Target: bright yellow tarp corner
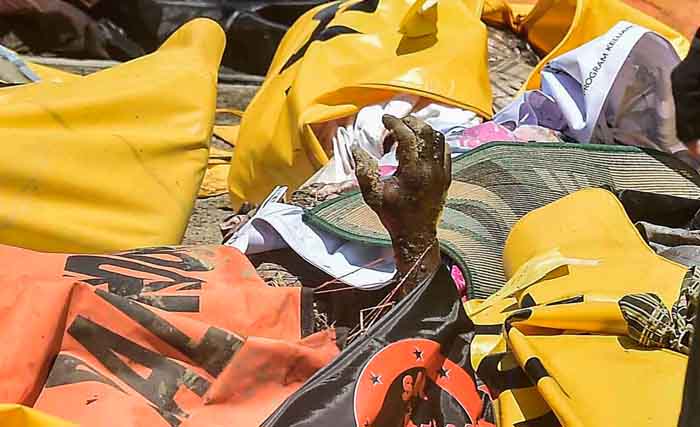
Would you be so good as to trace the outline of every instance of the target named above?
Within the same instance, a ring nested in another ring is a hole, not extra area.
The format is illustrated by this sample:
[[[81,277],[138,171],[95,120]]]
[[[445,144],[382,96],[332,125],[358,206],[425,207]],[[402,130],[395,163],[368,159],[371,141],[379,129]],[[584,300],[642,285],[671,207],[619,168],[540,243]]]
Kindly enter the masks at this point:
[[[655,293],[669,309],[678,296],[686,268],[655,254],[642,238],[613,194],[601,189],[585,189],[574,193],[526,215],[515,224],[505,244],[503,260],[510,291],[504,291],[492,301],[472,301],[465,307],[476,325],[504,325],[502,334],[477,335],[472,343],[471,360],[476,369],[489,357],[502,356],[498,371],[488,373],[497,376],[502,372],[500,394],[497,399],[499,426],[506,427],[547,419],[571,427],[675,425],[680,410],[687,356],[670,350],[641,347],[627,336],[627,325],[619,308],[619,301],[624,295],[639,293]],[[531,384],[515,381],[519,370],[528,376]],[[513,280],[523,284],[515,287]]]
[[[0,140],[3,145],[3,155],[0,159],[0,243],[51,252],[108,252],[148,246],[180,244],[207,164],[216,104],[216,86],[219,65],[225,42],[223,30],[211,20],[197,19],[185,25],[175,33],[153,54],[83,77],[74,77],[42,67],[33,67],[46,81],[0,89]]]
[[[15,404],[0,404],[0,426],[5,427],[77,427],[77,425],[24,406]]]

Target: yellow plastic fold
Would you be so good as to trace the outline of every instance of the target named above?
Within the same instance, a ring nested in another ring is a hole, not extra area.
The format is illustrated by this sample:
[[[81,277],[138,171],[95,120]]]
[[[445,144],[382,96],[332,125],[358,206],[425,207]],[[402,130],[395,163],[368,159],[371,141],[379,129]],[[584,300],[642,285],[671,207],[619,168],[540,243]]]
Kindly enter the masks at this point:
[[[625,295],[635,293],[656,293],[669,308],[677,298],[686,268],[656,255],[645,243],[612,193],[599,189],[585,189],[577,192],[530,213],[517,222],[510,234],[504,249],[504,268],[511,287],[488,303],[473,301],[465,306],[476,326],[502,325],[502,333],[477,333],[471,347],[471,361],[476,370],[483,369],[484,361],[495,356],[501,357],[496,373],[490,370],[489,375],[501,373],[499,393],[496,400],[498,425],[502,427],[529,425],[564,425],[568,427],[593,427],[603,425],[645,426],[676,425],[680,408],[687,356],[665,349],[642,348],[627,336],[627,325],[619,309],[618,300]],[[518,371],[530,378],[531,384],[518,382]],[[511,285],[517,282],[527,283],[520,287]],[[596,263],[579,261],[595,259]]]
[[[488,77],[486,30],[479,20],[509,28],[525,38],[545,56],[529,77],[523,89],[539,88],[540,72],[547,62],[605,33],[622,19],[648,28],[668,38],[682,57],[689,48],[689,41],[677,31],[619,0],[540,0],[535,5],[510,3],[506,0],[475,0],[455,1],[433,0],[352,0],[324,4],[303,15],[292,27],[282,41],[274,57],[265,82],[243,117],[228,183],[234,208],[244,201],[259,203],[277,185],[287,185],[293,190],[327,162],[331,148],[322,144],[312,130],[312,125],[354,115],[362,107],[387,100],[399,92],[414,94],[474,111],[487,118],[491,115],[491,92]]]
[[[0,140],[3,145],[3,155],[0,159],[0,243],[53,252],[107,252],[137,247],[178,244],[183,236],[207,163],[216,103],[217,72],[225,41],[223,30],[213,21],[202,19],[188,23],[175,33],[155,53],[85,77],[79,77],[37,66],[32,66],[46,81],[0,90]]]
[[[685,268],[656,254],[645,242],[627,216],[622,206],[612,193],[597,189],[584,189],[526,215],[513,227],[505,245],[503,259],[506,278],[510,276],[532,258],[556,249],[566,257],[597,260],[598,265],[567,265],[568,274],[541,281],[529,287],[524,293],[540,304],[548,303],[579,295],[585,295],[590,299],[616,302],[621,296],[632,293],[656,292],[669,307],[678,296],[680,284],[685,274]]]
[[[470,314],[475,314],[486,309],[495,303],[507,297],[512,297],[522,292],[558,269],[565,266],[574,265],[586,265],[590,266],[597,265],[599,261],[570,258],[563,256],[556,247],[546,252],[533,257],[519,267],[504,286],[484,301]]]
[[[288,185],[292,191],[328,161],[330,147],[322,147],[310,125],[353,115],[362,107],[390,99],[397,93],[411,93],[440,102],[473,110],[484,117],[490,117],[492,96],[488,77],[487,54],[487,31],[479,16],[481,0],[424,2],[412,8],[413,3],[402,0],[361,0],[323,4],[303,15],[292,27],[283,39],[272,62],[266,80],[246,111],[241,124],[229,179],[229,189],[234,207],[247,200],[258,204],[277,185]]]
[[[39,411],[21,405],[13,404],[0,404],[0,426],[5,427],[77,427],[77,425],[43,413]]]
[[[55,83],[60,83],[73,80],[80,79],[82,76],[74,74],[54,68],[38,64],[27,62],[27,66],[42,80],[47,81],[51,81]]]
[[[619,0],[539,0],[534,6],[517,4],[510,5],[506,0],[484,0],[483,19],[490,24],[509,27],[524,38],[537,50],[546,55],[530,75],[524,87],[528,89],[535,89],[540,87],[540,73],[545,64],[554,58],[572,50],[605,33],[620,21],[627,21],[647,28],[667,38],[673,45],[681,57],[687,54],[689,47],[689,42],[681,33]]]
[[[198,197],[203,198],[221,195],[227,193],[227,180],[230,168],[230,163],[233,152],[211,147],[206,173],[199,190]]]
[[[521,366],[525,366],[529,360],[539,360],[549,375],[537,381],[537,391],[548,404],[564,427],[596,427],[601,425],[647,427],[677,425],[680,411],[687,357],[669,350],[651,350],[640,348],[627,339],[615,336],[575,335],[541,336],[523,334],[514,327],[509,334],[509,342]]]
[[[218,125],[214,127],[213,134],[215,135],[233,146],[235,146],[237,142],[240,126],[238,125]]]

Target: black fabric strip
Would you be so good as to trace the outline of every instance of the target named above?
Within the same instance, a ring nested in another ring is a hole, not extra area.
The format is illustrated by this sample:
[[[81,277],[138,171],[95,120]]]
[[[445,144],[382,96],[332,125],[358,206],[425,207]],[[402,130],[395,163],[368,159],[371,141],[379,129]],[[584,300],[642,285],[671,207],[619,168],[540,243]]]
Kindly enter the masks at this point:
[[[538,357],[531,357],[525,364],[525,372],[535,385],[540,379],[550,376],[547,371],[541,362]]]
[[[300,315],[301,321],[301,334],[302,338],[313,334],[314,330],[313,308],[314,296],[313,289],[302,286],[300,307],[301,311]]]
[[[570,304],[575,304],[584,302],[584,297],[583,295],[579,295],[577,296],[576,296],[564,299],[546,304],[548,306],[552,306]]]
[[[497,367],[507,353],[500,353],[487,356],[482,360],[477,369],[477,374],[486,384],[491,392],[493,397],[496,398],[502,392],[506,390],[519,389],[528,388],[534,386],[530,379],[519,366],[509,370],[501,371]]]
[[[509,332],[512,326],[512,323],[515,322],[526,320],[530,318],[532,314],[532,309],[523,309],[515,312],[508,317],[505,322],[505,326],[506,332]]]
[[[514,424],[514,427],[561,427],[561,424],[554,413],[550,411],[542,416],[528,420],[520,422]]]
[[[359,2],[352,5],[345,10],[348,11],[359,11],[367,13],[373,13],[378,9],[379,0],[364,0]]]

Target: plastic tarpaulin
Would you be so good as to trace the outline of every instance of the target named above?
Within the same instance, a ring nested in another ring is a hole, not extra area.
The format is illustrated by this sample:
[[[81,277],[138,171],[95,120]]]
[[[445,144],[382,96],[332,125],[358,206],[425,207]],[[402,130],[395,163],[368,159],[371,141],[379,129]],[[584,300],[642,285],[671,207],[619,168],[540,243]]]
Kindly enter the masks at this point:
[[[631,145],[670,153],[697,169],[697,162],[689,158],[688,149],[677,137],[677,124],[671,75],[681,60],[668,40],[645,28],[621,20],[602,36],[555,58],[544,67],[541,73],[542,90],[529,91],[496,114],[493,121],[504,126],[538,125],[562,131],[566,135],[581,143]]]
[[[84,77],[29,65],[44,81],[0,90],[0,138],[4,150],[0,163],[3,179],[0,185],[0,243],[54,252],[101,252],[156,245],[177,244],[181,241],[206,167],[215,111],[217,74],[224,43],[223,31],[209,20],[196,20],[184,26],[151,55]]]
[[[41,253],[0,245],[0,260],[14,267],[0,274],[0,333],[5,341],[0,351],[0,402],[18,403],[80,425],[137,427],[220,426],[236,420],[237,425],[256,426],[304,381],[338,353],[334,330],[313,334],[312,295],[301,288],[275,288],[266,286],[240,251],[226,247],[155,247],[108,255],[70,255]]]
[[[328,161],[330,147],[322,147],[311,125],[354,115],[363,107],[390,99],[398,92],[409,93],[474,111],[485,117],[490,117],[492,112],[487,62],[487,32],[479,17],[478,1],[419,1],[412,4],[401,0],[360,0],[345,2],[335,1],[318,7],[303,15],[291,28],[281,42],[263,85],[247,109],[242,120],[229,177],[229,189],[234,207],[247,200],[259,204],[276,185],[284,185],[294,190]]]
[[[215,147],[211,147],[206,172],[199,190],[198,197],[204,198],[227,193],[227,179],[230,168],[230,162],[232,155],[231,151],[219,149]]]
[[[599,189],[585,189],[532,212],[521,219],[512,230],[504,250],[504,268],[509,281],[503,289],[489,299],[469,302],[466,309],[479,330],[491,332],[478,334],[472,343],[471,360],[476,371],[488,386],[492,397],[498,400],[498,426],[523,426],[527,425],[568,426],[628,425],[643,426],[675,425],[679,415],[687,356],[667,349],[653,350],[640,346],[627,336],[627,326],[619,307],[620,298],[630,294],[654,293],[669,307],[676,300],[686,268],[656,255],[646,244],[627,217],[622,206],[613,194]]]

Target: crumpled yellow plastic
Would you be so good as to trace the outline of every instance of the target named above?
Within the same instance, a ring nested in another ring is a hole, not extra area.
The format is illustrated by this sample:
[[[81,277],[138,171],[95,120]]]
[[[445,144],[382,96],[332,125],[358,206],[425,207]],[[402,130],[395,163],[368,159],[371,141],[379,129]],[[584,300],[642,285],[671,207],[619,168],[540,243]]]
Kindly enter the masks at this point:
[[[688,40],[679,32],[620,0],[539,0],[534,6],[515,3],[511,4],[505,0],[484,0],[482,19],[489,24],[508,27],[524,38],[537,50],[546,55],[532,72],[523,89],[535,89],[540,87],[540,73],[543,67],[554,58],[574,49],[604,34],[620,21],[627,21],[648,28],[667,38],[682,57],[686,55],[690,46]]]
[[[3,144],[3,154],[0,158],[0,243],[51,252],[108,252],[138,247],[177,244],[181,242],[207,163],[215,111],[217,74],[225,40],[223,30],[213,21],[201,19],[188,23],[171,36],[156,53],[83,77],[34,65],[30,67],[45,80],[36,83],[0,89],[0,140]]]
[[[292,26],[277,50],[265,82],[244,114],[229,178],[229,190],[234,207],[245,201],[259,203],[277,185],[287,185],[293,190],[329,160],[330,147],[322,147],[310,126],[353,115],[363,106],[387,100],[398,92],[410,93],[472,110],[487,118],[491,115],[491,97],[486,50],[486,29],[479,20],[509,28],[528,40],[537,50],[546,55],[529,77],[522,90],[538,88],[540,84],[540,71],[552,58],[569,51],[605,33],[619,21],[624,20],[649,28],[668,38],[682,56],[687,52],[690,43],[680,33],[618,0],[541,0],[535,5],[511,3],[506,0],[473,0],[457,1],[352,0],[325,4],[305,14]]]
[[[328,160],[330,147],[323,148],[312,131],[311,125],[354,115],[364,106],[388,100],[397,93],[410,93],[474,111],[484,117],[492,115],[492,98],[487,67],[487,31],[480,19],[480,0],[440,1],[424,10],[404,0],[352,0],[323,4],[306,13],[288,31],[277,50],[263,85],[247,109],[242,120],[229,179],[229,190],[234,208],[244,201],[260,203],[276,185],[287,185],[292,191],[300,185]]]
[[[21,405],[13,404],[0,404],[0,426],[5,427],[77,427],[77,425],[43,413],[39,411]]]
[[[572,265],[584,265],[595,266],[599,262],[595,260],[588,260],[564,257],[556,247],[540,255],[535,256],[519,267],[503,287],[490,296],[479,305],[478,309],[469,313],[475,315],[491,306],[504,298],[511,297],[522,292],[559,268]]]
[[[466,307],[479,332],[502,325],[502,333],[477,333],[471,345],[471,364],[489,384],[497,384],[497,426],[537,425],[596,426],[603,424],[644,426],[676,425],[680,407],[687,356],[665,349],[642,348],[626,336],[627,324],[619,309],[618,300],[627,294],[654,293],[670,308],[677,297],[686,268],[659,256],[647,245],[627,216],[621,204],[613,194],[601,189],[584,189],[525,215],[513,228],[505,245],[503,258],[506,277],[513,280],[535,265],[544,266],[517,295],[512,292],[502,293],[498,299],[482,309],[480,301],[472,301]],[[498,358],[497,370],[484,368]],[[566,258],[598,262],[569,262]],[[529,383],[517,379],[529,377]],[[550,270],[560,264],[560,269]]]
[[[510,277],[532,258],[548,252],[555,248],[567,257],[597,261],[596,266],[571,264],[567,266],[568,274],[558,277],[549,278],[527,288],[524,294],[538,303],[545,304],[584,294],[597,300],[616,301],[625,294],[655,292],[669,307],[677,297],[686,268],[657,255],[647,244],[630,221],[620,203],[612,193],[599,189],[584,189],[526,215],[512,228],[504,248],[503,258],[505,277]]]
[[[233,152],[211,147],[206,173],[199,190],[198,197],[203,198],[221,195],[227,193],[228,189],[227,184],[231,159]]]

